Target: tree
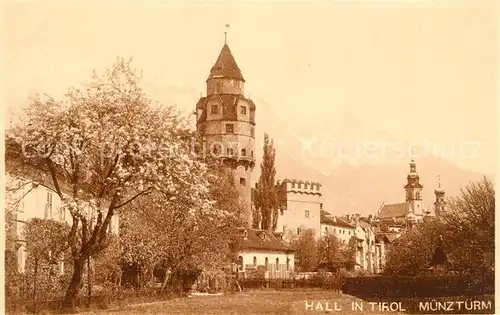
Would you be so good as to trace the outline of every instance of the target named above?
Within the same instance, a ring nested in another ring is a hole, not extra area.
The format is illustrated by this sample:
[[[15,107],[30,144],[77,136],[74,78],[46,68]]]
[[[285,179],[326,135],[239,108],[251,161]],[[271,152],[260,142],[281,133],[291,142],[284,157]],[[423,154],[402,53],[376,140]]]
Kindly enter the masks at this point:
[[[92,80],[82,89],[71,88],[63,100],[58,101],[51,97],[35,97],[27,110],[27,121],[9,132],[22,149],[24,159],[32,166],[42,170],[48,176],[55,191],[62,201],[63,208],[69,211],[72,221],[71,231],[65,236],[71,251],[73,263],[73,275],[63,303],[66,310],[73,311],[87,257],[97,254],[106,246],[111,219],[120,209],[142,196],[156,191],[170,198],[175,198],[181,190],[194,201],[199,200],[205,191],[204,163],[191,157],[189,143],[183,137],[188,124],[179,117],[175,108],[157,105],[146,96],[139,84],[140,77],[128,61],[118,58],[113,67],[102,75],[94,74]]]
[[[462,189],[459,197],[450,199],[440,219],[446,227],[446,233],[443,237],[444,245],[444,251],[450,263],[453,270],[466,274],[480,274],[484,273],[492,275],[494,273],[495,233],[495,191],[492,183],[485,177],[477,182],[472,182]]]
[[[33,286],[33,297],[36,301],[38,291],[48,293],[56,289],[60,289],[54,283],[59,273],[58,267],[60,261],[64,261],[68,248],[68,244],[64,236],[68,234],[70,228],[66,222],[59,222],[54,220],[33,218],[28,220],[25,224],[23,234],[28,254],[27,264],[28,268],[27,273],[32,276]],[[45,281],[40,281],[39,276],[43,276]],[[57,288],[52,288],[54,286]]]
[[[231,242],[237,227],[243,223],[241,217],[245,207],[240,200],[233,180],[220,164],[212,163],[208,178],[210,186],[207,195],[208,203],[189,203],[190,195],[181,193],[174,199],[169,199],[158,193],[153,193],[137,202],[131,203],[124,213],[123,227],[121,236],[126,262],[137,266],[152,279],[152,274],[154,267],[160,265],[169,271],[170,276],[166,278],[163,284],[164,289],[168,287],[178,291],[182,289],[186,278],[195,279],[202,271],[209,276],[215,276],[231,270],[237,258],[236,249]]]
[[[342,252],[343,256],[347,263],[346,268],[349,270],[354,270],[356,263],[356,257],[357,241],[355,236],[351,236],[347,245],[343,248]]]
[[[345,264],[345,258],[342,249],[342,245],[338,238],[334,235],[336,234],[329,233],[319,240],[318,245],[318,267],[324,268],[329,271],[333,271],[339,268]]]
[[[439,260],[443,263],[442,269],[446,272],[458,272],[465,275],[494,275],[494,233],[495,201],[494,188],[490,181],[485,178],[478,182],[473,182],[462,189],[461,196],[451,199],[438,219],[420,224],[404,234],[392,244],[386,258],[385,273],[403,275],[416,275],[428,271],[432,264]],[[437,253],[444,257],[436,258]]]
[[[317,266],[318,262],[317,243],[315,237],[314,230],[308,229],[303,232],[299,235],[296,238],[292,243],[293,246],[296,250],[296,256],[295,254],[296,261],[296,265],[299,267],[300,271],[310,271],[314,270]]]
[[[431,265],[433,255],[438,245],[439,236],[443,229],[442,225],[436,221],[425,222],[406,232],[392,243],[386,257],[386,263],[384,267],[384,273],[391,275],[396,275],[413,276],[428,272]]]
[[[276,173],[275,164],[275,151],[272,139],[271,140],[267,134],[264,135],[263,156],[261,166],[261,171],[260,176],[256,190],[255,203],[255,207],[261,214],[261,228],[272,232],[276,230],[278,215],[278,199],[275,184],[275,177]]]

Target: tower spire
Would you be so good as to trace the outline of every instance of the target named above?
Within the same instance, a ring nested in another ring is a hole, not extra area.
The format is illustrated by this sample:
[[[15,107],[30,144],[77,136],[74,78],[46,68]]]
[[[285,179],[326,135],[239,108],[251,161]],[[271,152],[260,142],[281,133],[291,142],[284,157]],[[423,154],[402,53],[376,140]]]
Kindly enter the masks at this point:
[[[230,24],[225,24],[226,31],[224,33],[224,44],[227,44],[227,30],[230,26]]]

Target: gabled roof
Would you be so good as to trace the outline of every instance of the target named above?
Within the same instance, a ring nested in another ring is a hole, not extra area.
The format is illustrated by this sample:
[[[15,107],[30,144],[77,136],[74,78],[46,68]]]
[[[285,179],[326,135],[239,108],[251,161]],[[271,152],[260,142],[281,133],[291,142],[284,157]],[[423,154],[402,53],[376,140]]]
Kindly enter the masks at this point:
[[[379,219],[398,217],[404,217],[408,211],[408,204],[406,203],[399,203],[395,204],[387,204],[383,206],[378,215]]]
[[[294,250],[282,241],[273,235],[264,230],[254,229],[246,229],[247,234],[245,239],[243,233],[245,230],[241,230],[242,233],[239,233],[237,237],[240,244],[240,250],[251,250],[278,251],[293,252]],[[263,233],[266,236],[262,237]]]
[[[231,78],[240,80],[245,81],[237,64],[227,44],[224,44],[222,49],[217,60],[214,65],[211,69],[210,74],[207,80],[214,78],[221,77]]]

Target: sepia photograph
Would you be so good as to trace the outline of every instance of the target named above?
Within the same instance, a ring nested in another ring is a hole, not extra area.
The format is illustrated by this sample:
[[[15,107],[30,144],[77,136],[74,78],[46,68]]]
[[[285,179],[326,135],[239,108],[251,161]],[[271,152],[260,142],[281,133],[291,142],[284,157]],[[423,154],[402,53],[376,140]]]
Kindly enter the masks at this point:
[[[498,127],[497,120],[498,26],[496,1],[159,1],[6,1],[2,5],[2,103],[1,222],[0,314],[223,314],[494,314],[499,312],[495,302],[495,203]]]

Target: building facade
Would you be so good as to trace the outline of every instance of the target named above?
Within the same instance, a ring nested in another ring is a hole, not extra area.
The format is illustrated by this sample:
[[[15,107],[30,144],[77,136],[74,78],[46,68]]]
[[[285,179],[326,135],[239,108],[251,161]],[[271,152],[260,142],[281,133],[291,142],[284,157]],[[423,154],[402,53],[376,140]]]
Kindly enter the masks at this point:
[[[28,254],[26,247],[24,236],[24,229],[27,221],[34,218],[56,220],[54,221],[65,222],[70,226],[72,225],[72,217],[68,210],[64,209],[61,205],[61,199],[49,183],[34,181],[25,177],[17,176],[11,174],[7,171],[6,176],[6,202],[5,206],[11,217],[12,225],[9,231],[9,238],[13,243],[7,244],[6,249],[16,251],[18,271],[24,273]],[[119,231],[119,218],[116,213],[112,218],[109,230],[117,235]],[[87,216],[92,217],[97,214],[92,213],[89,206]],[[60,267],[62,272],[65,265],[61,260]]]
[[[323,210],[321,212],[321,222],[320,220],[321,228],[321,238],[329,234],[333,234],[340,240],[342,244],[346,245],[350,242],[351,238],[355,236],[356,226],[352,224],[344,218],[333,216],[329,213]]]
[[[294,271],[294,252],[282,239],[282,233],[271,234],[267,231],[256,229],[240,229],[239,238],[239,244],[240,248],[239,255],[239,260],[240,264],[238,270],[244,274],[250,271],[257,270],[260,266],[264,268],[266,278],[289,278]]]
[[[293,234],[298,236],[304,231],[309,229],[314,231],[317,238],[321,237],[321,213],[322,201],[321,184],[314,182],[290,179],[285,179],[281,181],[278,181],[276,186],[277,190],[280,209],[277,222],[277,232],[281,232],[285,235]]]

